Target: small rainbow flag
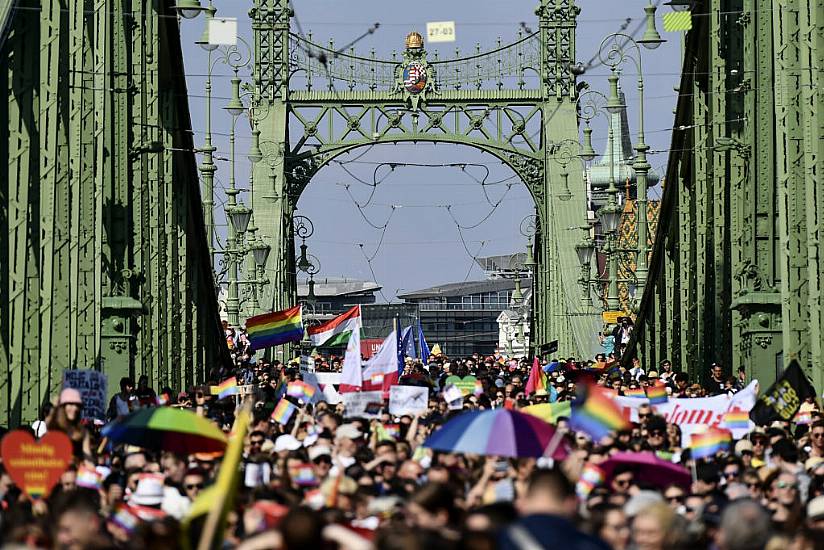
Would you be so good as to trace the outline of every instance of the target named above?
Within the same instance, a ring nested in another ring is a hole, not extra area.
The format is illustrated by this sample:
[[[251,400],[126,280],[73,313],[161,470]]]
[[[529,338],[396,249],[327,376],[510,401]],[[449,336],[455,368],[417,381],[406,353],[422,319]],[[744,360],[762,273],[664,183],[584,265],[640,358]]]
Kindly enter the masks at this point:
[[[281,399],[271,414],[271,418],[280,424],[283,425],[287,424],[294,413],[298,409],[295,405],[286,399]]]
[[[732,437],[730,432],[727,430],[711,428],[705,432],[691,435],[690,446],[692,457],[696,460],[713,456],[718,452],[724,450],[728,450]]]
[[[642,398],[646,398],[646,392],[641,388],[634,388],[632,389],[628,389],[624,390],[624,397]]]
[[[474,388],[473,393],[475,396],[479,396],[483,394],[484,393],[484,389],[483,384],[480,380],[476,380]]]
[[[604,482],[606,477],[604,471],[597,465],[590,463],[586,463],[576,484],[576,493],[581,500],[586,499],[593,489]]]
[[[724,427],[729,430],[742,429],[749,429],[749,413],[740,409],[735,409],[726,412],[723,419]]]
[[[236,377],[233,376],[228,378],[222,382],[216,387],[217,391],[218,399],[223,399],[230,396],[237,395],[239,392],[237,385]]]
[[[110,519],[112,523],[121,528],[128,534],[132,534],[136,530],[140,523],[140,519],[134,514],[129,506],[123,503],[119,503],[116,507]]]
[[[390,438],[396,440],[400,439],[400,428],[399,424],[384,424],[383,429],[384,433]]]
[[[370,379],[371,384],[376,385],[383,385],[384,375],[383,373],[378,373],[371,376]]]
[[[158,396],[157,397],[157,405],[160,406],[164,406],[169,404],[171,400],[170,395],[167,393],[163,393]]]
[[[299,486],[305,487],[308,486],[314,486],[318,484],[318,481],[311,464],[303,463],[296,468],[294,478],[294,482]]]
[[[808,425],[813,423],[812,411],[799,411],[794,418],[795,425]]]
[[[102,475],[94,469],[88,467],[82,464],[77,468],[76,481],[76,486],[96,490],[102,487]]]
[[[578,398],[573,402],[570,419],[570,425],[573,429],[582,431],[588,434],[597,442],[614,430],[622,430],[631,427],[629,420],[625,419],[616,403],[611,399],[605,391],[598,386],[594,385],[580,385]]]
[[[302,320],[302,306],[298,305],[288,309],[251,317],[246,320],[246,328],[252,351],[292,342],[298,342],[302,339],[304,331]]]
[[[316,392],[315,387],[302,381],[298,380],[298,381],[289,382],[287,388],[287,395],[306,401],[311,401]]]
[[[651,405],[663,404],[668,402],[668,395],[666,391],[666,385],[658,381],[656,384],[646,389],[646,395]]]

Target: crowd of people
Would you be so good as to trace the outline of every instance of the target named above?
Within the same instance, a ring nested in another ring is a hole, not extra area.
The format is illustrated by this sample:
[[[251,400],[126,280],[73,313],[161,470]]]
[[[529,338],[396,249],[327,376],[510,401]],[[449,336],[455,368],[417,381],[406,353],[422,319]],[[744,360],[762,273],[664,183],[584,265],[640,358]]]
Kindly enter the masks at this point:
[[[703,397],[739,391],[748,382],[743,371],[727,377],[722,366],[715,364],[704,380],[693,379],[667,360],[651,371],[640,366],[603,368],[610,358],[600,355],[589,361],[547,358],[540,362],[549,386],[540,391],[526,391],[533,361],[474,355],[459,359],[433,355],[425,362],[408,359],[399,383],[429,388],[429,403],[425,414],[394,416],[384,409],[369,418],[349,416],[343,405],[315,399],[309,404],[283,394],[284,383],[302,377],[297,364],[255,360],[242,334],[231,341],[235,370],[214,369],[208,384],[175,393],[170,387],[154,392],[146,380],[123,379],[108,408],[110,422],[142,407],[167,406],[189,409],[231,432],[238,398],[219,399],[209,388],[232,375],[242,384],[252,386],[253,419],[245,439],[239,482],[225,525],[209,548],[491,549],[629,549],[810,550],[824,548],[824,419],[814,398],[801,405],[808,422],[779,422],[757,427],[711,458],[693,461],[689,449],[682,446],[679,427],[657,414],[654,406],[642,405],[632,426],[597,441],[572,429],[564,416],[555,420],[571,452],[565,460],[470,455],[435,451],[423,445],[429,435],[465,410],[503,408],[518,410],[537,403],[573,401],[586,373],[598,372],[597,383],[621,394],[663,382],[671,398]],[[203,523],[189,520],[193,502],[214,483],[222,463],[221,453],[198,453],[185,456],[124,445],[107,444],[97,423],[83,421],[81,394],[65,388],[28,430],[38,436],[53,430],[65,432],[73,443],[73,462],[46,499],[28,499],[0,465],[0,526],[5,547],[82,548],[172,548],[197,546]],[[635,467],[618,468],[584,494],[576,488],[587,465],[598,465],[618,451],[649,452],[686,466],[694,474],[689,485],[647,483]],[[475,376],[482,387],[465,398],[461,410],[453,410],[442,396],[447,376]],[[292,400],[299,410],[283,425],[271,416],[280,399]],[[342,361],[333,356],[316,356],[316,371],[339,371]],[[228,495],[219,494],[210,505],[219,506]]]

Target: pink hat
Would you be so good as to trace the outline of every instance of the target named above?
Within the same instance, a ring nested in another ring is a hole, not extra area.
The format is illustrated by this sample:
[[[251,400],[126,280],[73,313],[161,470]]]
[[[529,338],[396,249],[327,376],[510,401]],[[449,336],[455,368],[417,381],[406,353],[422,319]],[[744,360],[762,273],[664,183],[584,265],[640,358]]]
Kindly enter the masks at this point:
[[[82,397],[79,391],[75,389],[71,388],[66,388],[61,391],[59,399],[58,405],[75,404],[82,405]]]

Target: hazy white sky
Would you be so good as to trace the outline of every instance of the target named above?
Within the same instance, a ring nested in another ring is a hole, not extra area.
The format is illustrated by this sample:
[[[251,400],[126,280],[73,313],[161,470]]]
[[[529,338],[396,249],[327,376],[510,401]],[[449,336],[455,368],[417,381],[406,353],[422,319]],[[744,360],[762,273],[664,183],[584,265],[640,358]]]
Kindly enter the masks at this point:
[[[385,298],[393,301],[396,293],[438,284],[483,278],[466,249],[446,204],[461,225],[470,227],[491,213],[493,203],[505,198],[485,222],[474,229],[462,231],[465,244],[471,254],[482,256],[523,251],[527,241],[519,232],[520,220],[534,210],[527,188],[517,179],[487,187],[487,197],[479,184],[456,168],[406,168],[394,170],[377,188],[368,207],[358,210],[352,197],[363,205],[372,190],[334,164],[321,170],[300,199],[298,212],[312,218],[316,232],[309,241],[310,251],[321,260],[321,276],[344,276],[369,280],[373,278],[366,257],[371,258],[376,281],[383,286]],[[358,43],[355,51],[366,55],[374,47],[379,57],[388,58],[393,49],[401,51],[405,35],[414,29],[424,34],[426,21],[456,21],[456,43],[441,45],[442,58],[457,47],[468,54],[479,41],[483,52],[494,48],[499,35],[504,44],[514,41],[521,21],[536,29],[535,1],[441,0],[419,0],[413,3],[394,0],[297,0],[293,5],[303,28],[318,42],[345,44],[379,21],[379,31]],[[646,141],[654,151],[668,149],[680,69],[680,33],[663,33],[660,15],[670,9],[662,5],[658,11],[658,29],[668,41],[655,51],[643,51],[646,112]],[[643,21],[645,0],[579,0],[580,12],[577,39],[577,58],[585,63],[595,56],[603,36],[619,30],[629,17],[628,31],[634,31]],[[473,149],[459,146],[420,144],[374,147],[358,160],[372,163],[388,161],[444,163],[448,162],[489,163],[489,181],[507,180],[513,172]],[[202,33],[205,17],[182,21],[183,48],[196,145],[202,145],[205,120],[204,78],[206,70],[206,52],[193,43]],[[218,64],[214,71],[212,115],[214,139],[220,157],[228,157],[229,116],[222,108],[230,96],[228,67]],[[218,15],[238,17],[239,35],[250,38],[249,0],[215,0]],[[241,119],[237,141],[237,180],[242,187],[248,179],[249,124]],[[222,210],[229,169],[228,161],[218,161],[215,203],[220,241],[225,233],[225,222]],[[634,142],[637,128],[637,102],[634,68],[628,65],[623,79]],[[607,68],[594,66],[582,77],[591,87],[607,93]],[[346,167],[359,179],[372,181],[374,164],[351,164]],[[605,148],[606,132],[601,123],[595,126],[594,142],[599,152]],[[666,152],[650,154],[650,164],[660,172],[666,161]],[[390,219],[385,233],[371,225],[383,226]],[[483,171],[477,169],[472,175],[482,179]]]

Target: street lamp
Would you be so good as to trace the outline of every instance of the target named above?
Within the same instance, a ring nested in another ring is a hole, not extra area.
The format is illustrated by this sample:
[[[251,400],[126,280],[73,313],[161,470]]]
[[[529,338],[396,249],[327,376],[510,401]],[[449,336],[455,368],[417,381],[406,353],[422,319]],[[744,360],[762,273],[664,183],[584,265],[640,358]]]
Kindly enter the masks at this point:
[[[671,0],[663,4],[670,7],[674,11],[686,11],[690,9],[692,4],[692,0]]]
[[[607,308],[613,312],[618,306],[617,253],[614,241],[616,231],[620,221],[621,211],[617,204],[618,189],[615,185],[615,156],[613,118],[608,105],[617,98],[617,76],[614,71],[610,78],[610,88],[616,91],[614,98],[611,91],[610,98],[595,90],[589,90],[580,95],[578,99],[580,116],[585,120],[588,130],[590,121],[599,115],[605,116],[608,122],[608,137],[607,146],[609,157],[609,185],[607,190],[608,198],[607,204],[599,209],[597,214],[606,237],[602,251],[607,256],[608,273]],[[582,269],[581,282],[584,294],[583,302],[589,306],[590,270],[590,262],[594,253],[594,245],[589,237],[589,226],[583,228],[586,232],[585,239],[575,246]],[[580,156],[596,156],[589,137]],[[593,248],[591,253],[588,249],[591,244]],[[602,283],[599,275],[598,284]]]
[[[655,23],[655,18],[656,6],[650,2],[644,9],[646,16],[646,29],[644,34],[641,39],[638,40],[638,43],[651,50],[657,48],[664,42],[656,28]]]
[[[637,229],[638,239],[635,274],[637,280],[636,295],[643,295],[648,272],[648,259],[649,249],[647,241],[648,230],[647,207],[647,177],[651,167],[646,157],[649,146],[645,143],[644,122],[644,86],[641,50],[639,43],[649,49],[653,49],[663,42],[655,27],[654,14],[656,8],[651,3],[644,8],[647,16],[647,30],[641,40],[635,41],[631,36],[621,33],[615,33],[606,37],[600,45],[598,55],[602,62],[611,67],[612,73],[609,78],[610,82],[610,96],[607,107],[610,111],[621,103],[618,93],[618,78],[617,69],[627,59],[635,65],[637,76],[637,87],[639,99],[639,123],[637,135],[637,142],[634,147],[636,154],[632,166],[636,175]],[[628,46],[635,51],[627,51]]]
[[[183,18],[192,19],[198,16],[203,11],[208,10],[202,6],[199,0],[180,0],[173,7]]]
[[[211,42],[209,33],[210,29],[210,22],[215,18],[216,10],[210,1],[210,5],[206,9],[206,19],[203,31],[200,38],[195,43],[205,50],[210,51],[217,49],[218,45]]]

